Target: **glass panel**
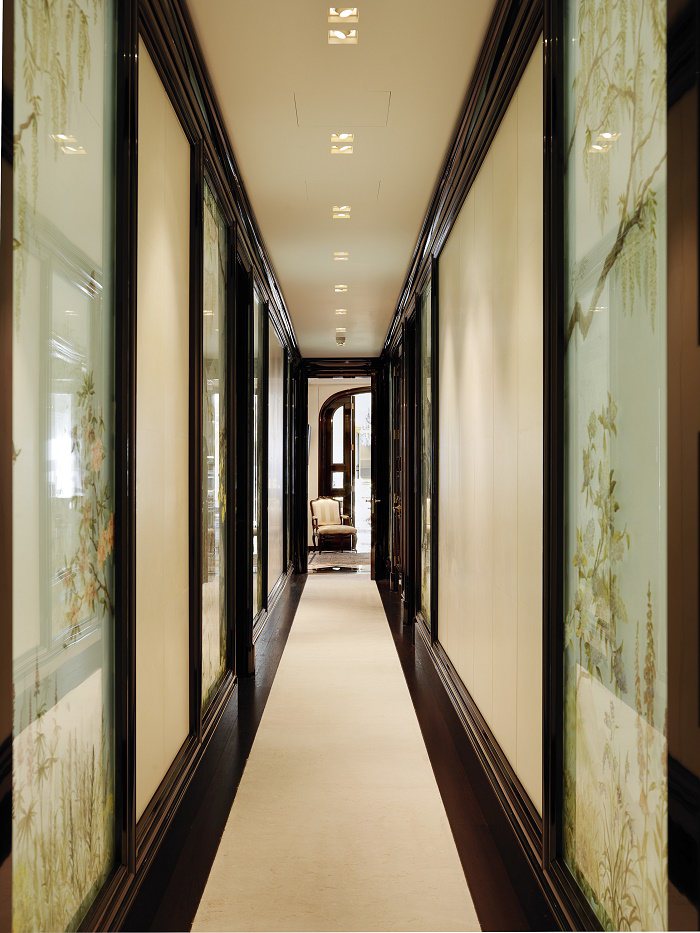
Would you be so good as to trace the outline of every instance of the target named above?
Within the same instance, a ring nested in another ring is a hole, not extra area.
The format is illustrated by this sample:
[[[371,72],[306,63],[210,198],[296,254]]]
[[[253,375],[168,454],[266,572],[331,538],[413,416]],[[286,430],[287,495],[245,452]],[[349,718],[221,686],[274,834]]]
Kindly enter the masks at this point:
[[[665,929],[667,922],[666,563],[666,8],[660,0],[633,0],[624,4],[568,0],[566,7],[567,166],[566,180],[568,300],[566,305],[565,436],[565,651],[564,854],[567,862],[603,926],[614,929]]]
[[[371,439],[372,435],[371,412],[371,392],[354,395],[355,468],[354,487],[354,516],[353,523],[357,530],[357,553],[369,553],[371,546]]]
[[[344,464],[344,408],[342,405],[333,413],[332,424],[332,460],[333,464]]]
[[[431,282],[426,285],[421,297],[420,332],[420,346],[421,382],[420,386],[421,400],[421,507],[420,519],[421,565],[420,606],[423,617],[429,624],[431,617],[431,528],[432,474],[432,387],[431,383],[432,363],[432,348],[431,333],[432,319],[431,296]]]
[[[332,489],[343,489],[344,483],[344,471],[333,471],[332,476]]]
[[[205,182],[204,191],[203,349],[202,426],[203,434],[202,467],[202,705],[206,706],[225,671],[227,642],[226,629],[225,529],[226,511],[226,395],[225,388],[226,356],[225,352],[226,318],[227,235],[224,219],[209,186]]]
[[[256,290],[254,294],[253,322],[254,362],[253,427],[253,549],[253,616],[257,616],[263,607],[262,554],[260,535],[262,519],[262,501],[261,492],[263,448],[261,434],[262,376],[263,372],[261,328],[264,320],[263,304]]]
[[[13,682],[15,699],[13,753],[13,927],[15,931],[76,929],[114,865],[114,624],[113,543],[114,522],[113,371],[113,240],[114,6],[109,0],[91,4],[88,16],[70,0],[38,5],[19,0],[15,3],[14,208],[13,448]]]

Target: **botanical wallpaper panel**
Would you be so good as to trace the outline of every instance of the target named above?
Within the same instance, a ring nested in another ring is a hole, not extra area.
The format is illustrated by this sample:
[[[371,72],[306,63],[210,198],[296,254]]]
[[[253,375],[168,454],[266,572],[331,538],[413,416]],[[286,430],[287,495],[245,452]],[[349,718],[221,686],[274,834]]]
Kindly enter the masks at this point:
[[[566,308],[565,433],[566,519],[565,544],[565,681],[564,856],[603,926],[610,929],[663,929],[667,926],[666,559],[666,205],[666,10],[664,0],[568,0],[566,7],[566,87],[567,91],[566,186],[568,297]]]
[[[113,549],[114,539],[113,446],[112,153],[114,102],[113,6],[110,0],[14,0],[14,120],[13,537],[13,682],[15,699],[13,753],[13,926],[16,931],[76,929],[112,867],[114,854],[114,804],[113,655],[114,621]]]

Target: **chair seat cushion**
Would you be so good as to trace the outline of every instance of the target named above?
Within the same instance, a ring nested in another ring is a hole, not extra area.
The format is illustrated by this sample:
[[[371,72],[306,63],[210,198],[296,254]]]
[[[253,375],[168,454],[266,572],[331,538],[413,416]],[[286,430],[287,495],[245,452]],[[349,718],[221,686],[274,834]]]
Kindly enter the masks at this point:
[[[319,525],[317,530],[319,535],[349,535],[356,534],[356,528],[350,525],[334,524],[326,524],[322,525]]]

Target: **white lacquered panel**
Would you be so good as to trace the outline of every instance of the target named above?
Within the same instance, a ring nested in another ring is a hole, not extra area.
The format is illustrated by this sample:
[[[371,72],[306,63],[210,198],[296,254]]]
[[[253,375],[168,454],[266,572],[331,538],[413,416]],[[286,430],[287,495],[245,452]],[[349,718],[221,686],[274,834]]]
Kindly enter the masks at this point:
[[[542,500],[542,53],[537,47],[439,259],[440,281],[439,360],[439,419],[440,431],[438,611],[439,639],[535,805],[541,810]]]
[[[139,130],[137,344],[136,593],[136,816],[140,817],[189,733],[189,517],[188,513],[189,413],[189,268],[190,146],[143,43],[139,55]]]

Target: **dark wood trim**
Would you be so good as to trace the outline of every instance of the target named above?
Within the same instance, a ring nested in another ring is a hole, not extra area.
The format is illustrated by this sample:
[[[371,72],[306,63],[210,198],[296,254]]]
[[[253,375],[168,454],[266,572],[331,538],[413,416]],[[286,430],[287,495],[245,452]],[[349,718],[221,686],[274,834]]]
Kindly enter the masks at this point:
[[[543,806],[545,818],[543,830],[543,863],[547,869],[556,862],[562,846],[563,766],[563,673],[564,652],[562,622],[564,618],[563,571],[562,555],[564,551],[563,530],[563,459],[564,341],[561,310],[565,303],[564,278],[564,156],[561,134],[556,130],[564,125],[563,95],[564,83],[563,72],[564,12],[560,3],[547,2],[545,6],[544,47],[544,166],[543,187],[544,254],[543,383],[543,561],[542,584],[543,638]]]
[[[669,881],[700,910],[700,779],[669,754],[668,764],[669,786]]]
[[[295,454],[294,461],[295,469],[294,492],[294,568],[296,573],[305,574],[308,569],[307,535],[308,531],[307,509],[308,497],[308,454],[309,446],[308,423],[308,379],[305,373],[303,363],[299,362],[295,367],[294,377],[295,413]]]
[[[136,591],[136,419],[137,321],[136,317],[138,246],[138,175],[137,152],[138,126],[138,60],[139,42],[137,0],[116,5],[116,62],[115,229],[120,233],[115,238],[115,308],[121,309],[115,316],[115,498],[115,537],[114,560],[115,588],[115,737],[116,766],[115,773],[116,855],[117,875],[131,875],[136,869]],[[100,927],[100,914],[110,901],[109,887],[103,899],[98,898],[84,923]]]
[[[261,577],[262,609],[268,611],[268,589],[269,585],[268,572],[269,486],[269,325],[270,316],[268,303],[264,301],[261,310],[259,341],[260,363],[259,372],[260,376],[259,397],[260,401],[259,414],[259,477],[260,483],[259,496],[258,537],[259,561]]]
[[[432,641],[438,641],[438,587],[439,494],[439,332],[439,259],[433,258],[431,265],[431,382],[432,403],[431,420],[432,435],[430,440],[431,446],[432,472],[431,497],[431,549],[430,628]]]
[[[203,451],[202,435],[203,419],[202,413],[203,391],[203,278],[204,244],[203,229],[204,173],[203,147],[200,141],[192,147],[190,190],[190,284],[189,349],[190,353],[189,474],[189,531],[190,553],[189,557],[190,641],[189,675],[190,679],[190,733],[200,739],[202,731],[202,507]]]
[[[5,558],[0,563],[0,929],[10,930],[12,925],[12,751],[13,729],[13,653],[12,630],[13,525],[12,492],[13,470],[12,410],[13,362],[13,247],[14,225],[13,202],[13,130],[14,52],[14,2],[4,0],[0,12],[2,19],[2,92],[0,184],[0,366],[2,390],[0,394],[0,549]]]
[[[239,259],[235,264],[234,363],[235,374],[233,447],[236,477],[233,500],[235,521],[235,542],[234,555],[236,571],[236,668],[240,677],[252,675],[255,669],[253,634],[253,576],[252,559],[253,495],[253,452],[251,424],[253,381],[253,278]]]
[[[379,363],[379,358],[362,358],[358,357],[341,359],[325,358],[306,358],[302,360],[303,372],[307,378],[326,378],[343,377],[352,378],[360,376],[370,376],[377,370]]]
[[[419,286],[433,256],[438,256],[476,177],[542,30],[543,18],[543,0],[498,0],[486,34],[486,38],[472,77],[463,107],[417,240],[394,314],[383,346],[383,355],[400,339],[400,323],[412,309]]]

